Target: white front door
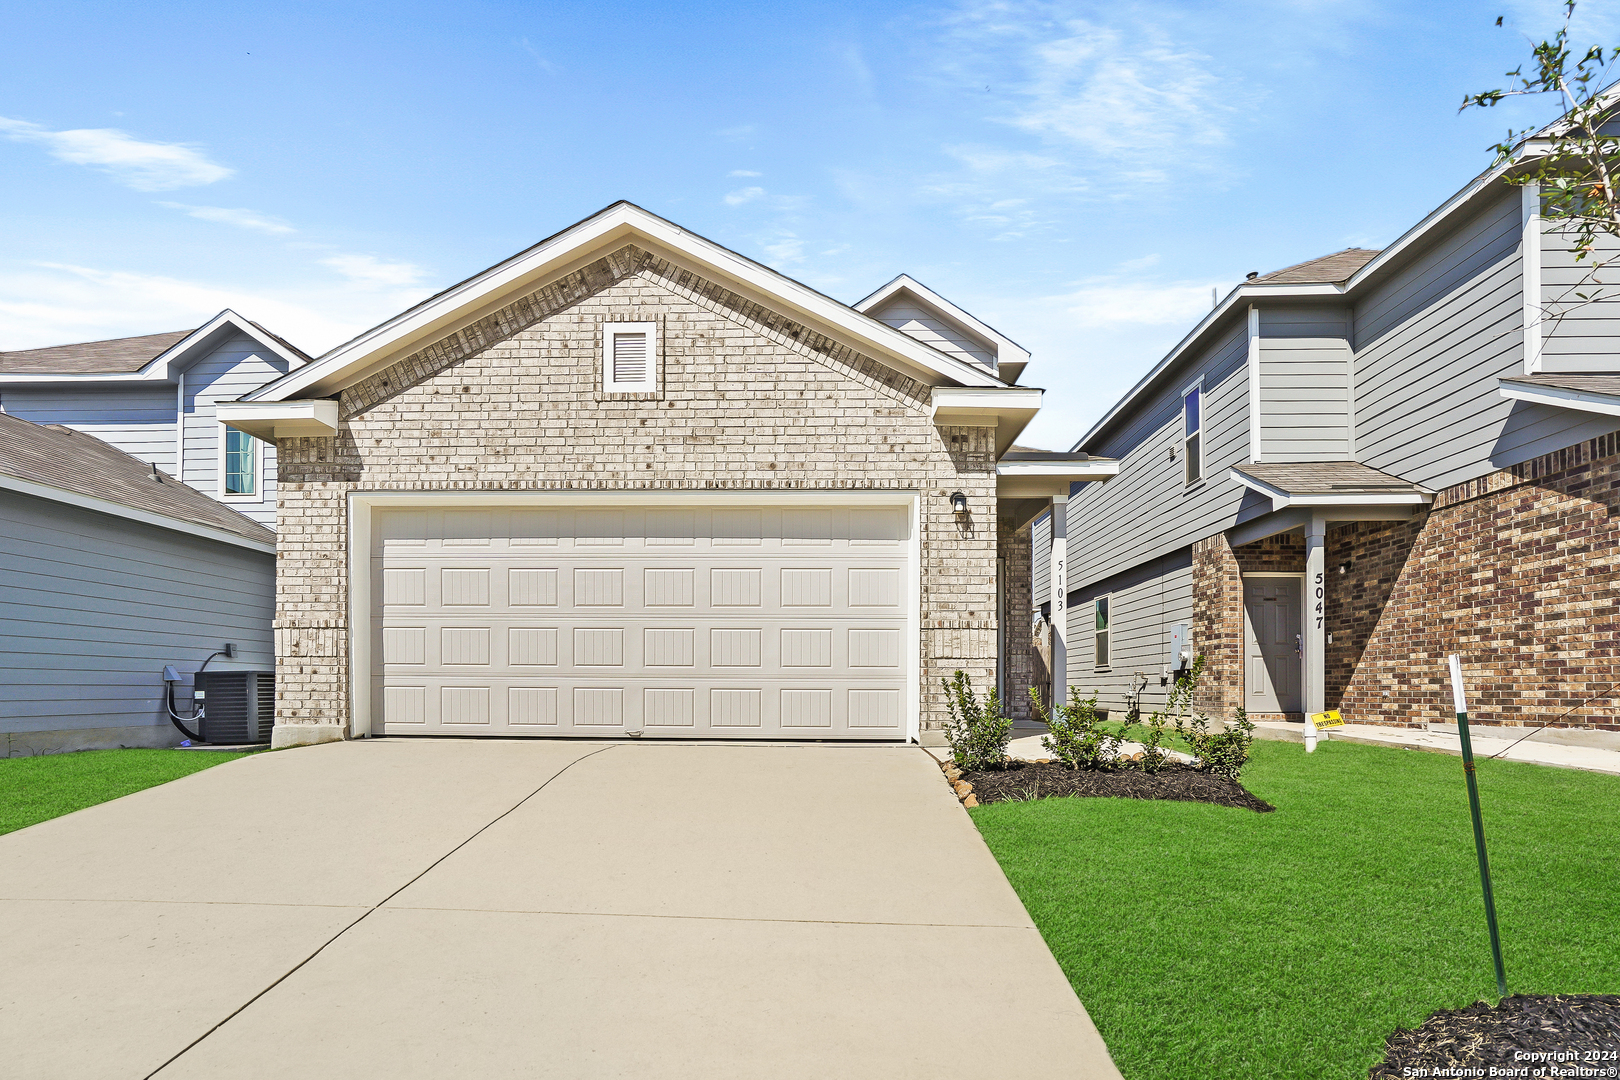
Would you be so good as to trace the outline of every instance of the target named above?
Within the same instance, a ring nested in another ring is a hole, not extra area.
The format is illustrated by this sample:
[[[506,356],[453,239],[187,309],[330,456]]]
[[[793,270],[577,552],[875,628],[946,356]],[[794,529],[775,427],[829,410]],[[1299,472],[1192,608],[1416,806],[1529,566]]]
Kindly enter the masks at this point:
[[[902,739],[907,736],[909,671],[917,662],[909,630],[910,516],[905,506],[703,506],[695,495],[693,506],[592,506],[377,509],[373,524],[373,732],[391,735],[617,735],[636,732],[673,737]]]

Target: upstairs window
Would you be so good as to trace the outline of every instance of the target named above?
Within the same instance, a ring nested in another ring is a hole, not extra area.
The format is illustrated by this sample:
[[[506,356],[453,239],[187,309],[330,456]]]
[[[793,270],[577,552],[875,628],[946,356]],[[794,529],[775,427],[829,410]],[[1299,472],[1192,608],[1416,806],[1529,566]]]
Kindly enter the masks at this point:
[[[1183,392],[1184,443],[1183,448],[1185,484],[1189,486],[1202,479],[1201,392],[1202,388],[1200,383]]]
[[[603,391],[610,393],[653,393],[657,391],[658,358],[657,343],[657,327],[655,323],[608,322],[604,326],[603,353]]]
[[[1105,596],[1094,599],[1095,652],[1093,665],[1098,668],[1107,668],[1109,664],[1109,643],[1110,597]]]
[[[224,495],[249,496],[258,494],[258,461],[257,440],[245,433],[231,428],[225,428],[224,471]]]

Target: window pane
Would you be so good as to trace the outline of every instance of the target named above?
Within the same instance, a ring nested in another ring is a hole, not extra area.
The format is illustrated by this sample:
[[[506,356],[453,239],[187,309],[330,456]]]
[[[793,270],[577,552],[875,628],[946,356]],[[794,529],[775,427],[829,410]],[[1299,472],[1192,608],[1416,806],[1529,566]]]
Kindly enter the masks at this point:
[[[257,471],[256,466],[256,441],[246,433],[227,428],[226,433],[225,470],[225,494],[256,494]]]
[[[1105,631],[1095,635],[1095,667],[1107,667],[1109,663],[1108,654],[1108,635]]]
[[[1200,436],[1195,434],[1186,439],[1186,476],[1188,485],[1195,482],[1201,477],[1201,459]]]
[[[1184,396],[1185,426],[1185,433],[1190,436],[1200,429],[1200,390],[1194,389]]]
[[[1095,608],[1096,630],[1103,631],[1108,630],[1108,623],[1109,615],[1107,598],[1098,598],[1095,602]]]

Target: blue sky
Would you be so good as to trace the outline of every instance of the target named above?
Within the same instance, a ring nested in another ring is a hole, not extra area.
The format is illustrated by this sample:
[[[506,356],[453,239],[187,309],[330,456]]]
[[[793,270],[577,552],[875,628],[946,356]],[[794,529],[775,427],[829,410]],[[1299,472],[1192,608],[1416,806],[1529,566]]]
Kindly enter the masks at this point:
[[[1238,4],[1113,3],[528,4],[476,0],[451,4],[8,4],[0,67],[0,350],[185,328],[229,305],[315,353],[622,197],[849,302],[906,271],[1033,350],[1026,382],[1052,391],[1026,441],[1055,448],[1070,444],[1248,270],[1266,271],[1345,247],[1385,245],[1491,161],[1487,148],[1509,125],[1549,119],[1548,104],[1456,115],[1464,93],[1495,87],[1557,19],[1557,3],[1254,1]],[[1613,1],[1583,5],[1576,36],[1606,41],[1617,28]]]

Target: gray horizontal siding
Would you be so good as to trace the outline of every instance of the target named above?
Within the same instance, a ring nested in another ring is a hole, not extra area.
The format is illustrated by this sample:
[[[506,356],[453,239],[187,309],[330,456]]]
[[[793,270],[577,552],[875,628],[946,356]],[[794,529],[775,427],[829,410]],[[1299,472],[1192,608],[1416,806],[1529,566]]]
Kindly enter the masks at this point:
[[[88,388],[12,389],[0,390],[0,405],[9,415],[35,423],[63,425],[90,434],[138,458],[173,474],[175,459],[175,423],[177,395],[174,385],[97,389]]]
[[[232,401],[286,372],[287,364],[243,334],[226,341],[187,370],[185,378],[186,403],[185,422],[185,482],[213,496],[222,497],[220,470],[220,444],[222,429],[215,412],[216,401]],[[251,500],[229,499],[231,507],[274,529],[275,521],[275,445],[258,443],[263,458],[260,498]]]
[[[1350,349],[1348,339],[1348,312],[1338,308],[1271,308],[1259,312],[1259,391],[1261,418],[1261,457],[1268,462],[1340,460],[1353,456],[1350,425]]]
[[[1356,446],[1364,463],[1434,488],[1449,486],[1509,464],[1498,451],[1513,408],[1498,392],[1496,378],[1521,371],[1523,360],[1522,289],[1518,192],[1508,192],[1453,232],[1439,239],[1358,305],[1355,317]]]
[[[869,313],[874,318],[958,359],[993,369],[996,363],[995,350],[932,311],[902,296]]]
[[[1175,378],[1158,395],[1138,410],[1120,433],[1092,452],[1121,459],[1120,473],[1108,482],[1083,484],[1069,502],[1069,546],[1071,592],[1112,576],[1128,568],[1190,546],[1195,541],[1233,525],[1246,491],[1226,477],[1229,467],[1249,459],[1246,325],[1238,319],[1228,333],[1187,365],[1185,374]],[[1183,483],[1181,389],[1203,376],[1204,480],[1190,488]]]
[[[1613,270],[1599,271],[1592,281],[1591,265],[1620,257],[1620,245],[1614,238],[1598,235],[1595,257],[1578,262],[1571,248],[1571,236],[1551,229],[1544,235],[1542,256],[1543,338],[1540,369],[1545,372],[1620,372],[1620,288],[1615,283],[1618,275]]]
[[[1144,713],[1163,704],[1168,688],[1160,683],[1161,674],[1170,663],[1170,630],[1175,623],[1192,623],[1193,595],[1190,551],[1180,551],[1158,558],[1106,581],[1096,582],[1072,596],[1069,624],[1068,681],[1085,696],[1097,692],[1100,704],[1112,710],[1123,710],[1137,672],[1148,677],[1141,699]],[[1106,594],[1110,596],[1110,663],[1106,672],[1095,667],[1094,597]]]
[[[1051,597],[1051,568],[1050,564],[1051,544],[1051,513],[1045,513],[1032,524],[1032,605],[1036,612],[1049,602]]]
[[[237,661],[216,660],[210,667],[273,668],[274,559],[270,556],[11,492],[0,492],[0,678],[7,690],[0,707],[0,731],[11,733],[127,728],[166,728],[161,671],[169,663],[188,673],[227,640],[240,646]]]

